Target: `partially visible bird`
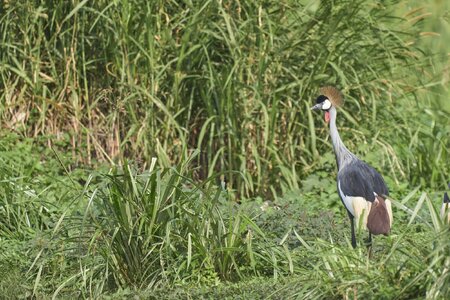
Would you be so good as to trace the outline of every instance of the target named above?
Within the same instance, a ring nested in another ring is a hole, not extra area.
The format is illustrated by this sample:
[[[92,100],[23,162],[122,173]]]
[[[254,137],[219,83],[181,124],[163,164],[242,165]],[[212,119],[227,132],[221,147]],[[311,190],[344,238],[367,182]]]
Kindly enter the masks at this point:
[[[391,202],[387,197],[389,194],[388,188],[380,174],[372,167],[363,161],[357,158],[356,155],[349,151],[343,143],[340,137],[336,124],[337,107],[343,105],[343,97],[340,91],[333,87],[328,86],[320,89],[320,94],[316,100],[316,104],[310,109],[324,111],[325,120],[329,125],[331,138],[336,158],[338,170],[337,179],[337,187],[339,195],[347,210],[351,225],[351,245],[356,249],[355,222],[369,229],[369,244],[371,243],[372,235],[376,235],[380,234],[389,235],[393,220]]]
[[[450,199],[447,192],[444,193],[443,202],[441,208],[440,214],[442,219],[448,223],[450,224]],[[450,190],[450,184],[449,182],[448,187]]]

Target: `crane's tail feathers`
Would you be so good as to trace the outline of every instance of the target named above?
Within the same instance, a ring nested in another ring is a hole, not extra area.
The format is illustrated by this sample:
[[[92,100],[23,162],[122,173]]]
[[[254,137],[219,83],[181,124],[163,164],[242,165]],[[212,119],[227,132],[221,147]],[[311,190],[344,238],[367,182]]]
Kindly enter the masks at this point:
[[[393,221],[392,204],[391,200],[387,195],[383,194],[381,195],[385,201],[386,207],[389,215],[390,221],[390,225],[392,228]]]
[[[393,218],[392,207],[391,200],[387,198],[385,198],[385,203],[388,215],[389,215],[390,227],[392,227],[393,222]]]
[[[367,220],[367,227],[372,234],[377,235],[381,234],[388,235],[390,231],[392,220],[392,216],[391,201],[388,199],[385,200],[383,197],[377,196],[372,204]]]

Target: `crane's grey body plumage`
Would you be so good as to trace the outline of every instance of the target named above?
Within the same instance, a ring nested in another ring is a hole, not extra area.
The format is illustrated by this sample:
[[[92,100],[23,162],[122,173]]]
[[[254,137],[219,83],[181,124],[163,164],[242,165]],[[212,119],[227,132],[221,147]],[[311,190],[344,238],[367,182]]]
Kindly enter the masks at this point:
[[[340,184],[341,189],[344,194],[348,196],[357,196],[362,197],[371,202],[375,201],[375,194],[382,196],[388,196],[389,192],[383,179],[379,173],[373,168],[361,160],[357,160],[339,170],[338,175],[338,181]]]

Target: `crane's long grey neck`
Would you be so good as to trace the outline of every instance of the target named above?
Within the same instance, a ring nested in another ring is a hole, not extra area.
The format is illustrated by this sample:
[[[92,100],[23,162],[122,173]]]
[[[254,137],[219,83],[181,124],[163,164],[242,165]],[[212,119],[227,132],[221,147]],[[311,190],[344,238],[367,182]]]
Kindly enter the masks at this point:
[[[334,149],[339,170],[348,163],[354,159],[357,157],[347,149],[343,143],[340,137],[336,124],[336,117],[337,113],[336,108],[332,106],[329,111],[330,115],[330,134],[332,141]]]

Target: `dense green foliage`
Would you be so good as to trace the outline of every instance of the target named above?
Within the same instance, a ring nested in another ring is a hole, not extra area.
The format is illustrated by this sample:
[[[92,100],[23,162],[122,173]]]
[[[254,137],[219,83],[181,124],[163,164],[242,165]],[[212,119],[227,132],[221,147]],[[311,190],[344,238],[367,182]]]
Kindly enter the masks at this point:
[[[104,1],[86,2],[48,1],[5,3],[2,14],[0,47],[2,88],[0,112],[4,126],[28,136],[55,135],[48,141],[67,140],[75,159],[89,162],[93,159],[115,161],[126,156],[147,162],[155,155],[162,166],[168,167],[185,159],[194,148],[202,152],[196,159],[198,178],[206,178],[216,172],[224,172],[226,179],[241,196],[290,190],[299,186],[298,180],[313,172],[319,153],[330,151],[324,133],[317,135],[315,128],[317,124],[308,109],[318,87],[325,84],[333,84],[343,88],[348,101],[341,117],[352,126],[350,148],[376,154],[378,167],[389,171],[391,177],[419,182],[424,172],[433,174],[426,184],[435,187],[443,184],[448,170],[443,164],[448,158],[448,114],[416,118],[434,99],[420,93],[441,82],[441,78],[430,72],[433,63],[418,49],[422,38],[430,38],[420,35],[422,11],[411,12],[405,19],[396,18],[391,7],[380,3],[373,5],[366,1],[342,1],[304,4],[300,1],[223,1],[180,2],[176,1]],[[391,123],[396,122],[398,139],[392,139]],[[431,120],[447,128],[428,128]],[[361,143],[370,143],[369,149],[355,146]],[[426,155],[430,151],[438,154],[434,160]],[[420,140],[408,146],[410,139]]]
[[[236,299],[345,298],[410,299],[415,297],[435,299],[450,298],[450,258],[449,227],[439,217],[436,210],[450,175],[450,104],[448,100],[448,4],[438,2],[421,8],[414,0],[396,1],[274,1],[174,1],[77,1],[39,1],[3,1],[0,5],[0,265],[0,296],[8,298],[128,298],[133,296],[160,299]],[[349,149],[381,171],[392,191],[395,221],[390,237],[376,237],[372,250],[363,247],[367,232],[358,232],[360,247],[352,251],[349,241],[349,223],[335,189],[335,164],[325,124],[308,110],[320,86],[330,84],[340,87],[347,101],[337,115],[342,137]]]

